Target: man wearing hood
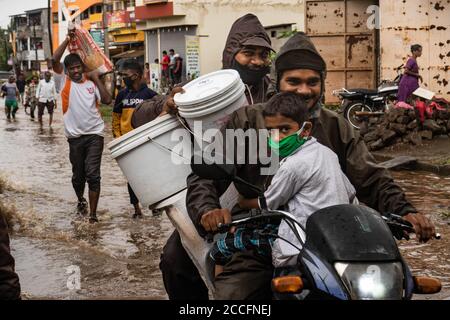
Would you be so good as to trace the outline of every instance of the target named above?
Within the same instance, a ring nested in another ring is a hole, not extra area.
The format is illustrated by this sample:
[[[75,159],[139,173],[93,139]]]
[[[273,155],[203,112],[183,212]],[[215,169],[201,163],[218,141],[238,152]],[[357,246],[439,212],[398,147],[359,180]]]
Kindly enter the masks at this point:
[[[420,241],[428,241],[434,233],[434,226],[425,216],[417,212],[411,203],[407,201],[403,192],[386,169],[378,166],[358,133],[354,131],[346,120],[335,113],[322,107],[321,101],[323,96],[326,73],[326,64],[308,37],[303,33],[298,33],[287,41],[278,54],[275,62],[276,88],[282,92],[294,92],[307,100],[310,116],[310,120],[313,124],[312,136],[337,154],[341,168],[354,186],[359,200],[382,214],[395,213],[412,223]],[[240,252],[235,254],[229,263],[224,266],[224,271],[214,280],[218,299],[271,299],[270,281],[273,274],[273,268],[270,259],[258,255],[252,252]],[[188,188],[186,202],[188,212],[200,235],[205,236],[210,232],[217,232],[219,223],[228,223],[232,220],[230,210],[221,208],[219,198],[229,185],[230,182],[205,180],[192,173],[187,179]],[[262,103],[241,108],[233,113],[224,129],[265,129]],[[236,172],[239,177],[264,189],[268,177],[260,174],[260,165],[236,165]],[[254,197],[245,186],[234,184],[240,194],[247,198]]]
[[[270,73],[270,62],[269,55],[272,50],[271,41],[264,28],[256,16],[252,14],[247,14],[234,22],[229,33],[223,53],[222,62],[222,69],[233,69],[239,72],[241,78],[246,86],[246,93],[248,104],[261,103],[267,101],[267,94],[270,81],[268,74]],[[175,93],[183,91],[179,88],[175,88],[170,95],[164,96],[160,95],[148,100],[136,108],[132,118],[132,126],[135,128],[151,121],[161,114],[165,110],[174,108],[173,97]]]
[[[246,15],[236,20],[232,26],[227,39],[222,59],[223,69],[233,69],[239,72],[241,78],[247,88],[246,94],[249,104],[261,103],[266,101],[268,88],[270,83],[268,75],[270,72],[270,61],[269,56],[272,49],[270,40],[264,28],[257,17],[251,13]]]
[[[271,49],[271,42],[264,28],[256,16],[252,14],[247,14],[235,21],[230,30],[223,53],[223,69],[233,69],[237,70],[246,86],[246,96],[249,104],[260,103],[267,100],[267,93],[270,82],[268,75],[270,71],[270,61],[269,56]],[[183,247],[178,232],[174,230],[163,249],[160,266],[166,291],[170,300],[208,300],[208,291],[195,266]],[[177,92],[183,92],[179,86],[173,90],[169,96],[158,95],[136,107],[131,120],[132,127],[136,128],[175,108],[173,97]]]

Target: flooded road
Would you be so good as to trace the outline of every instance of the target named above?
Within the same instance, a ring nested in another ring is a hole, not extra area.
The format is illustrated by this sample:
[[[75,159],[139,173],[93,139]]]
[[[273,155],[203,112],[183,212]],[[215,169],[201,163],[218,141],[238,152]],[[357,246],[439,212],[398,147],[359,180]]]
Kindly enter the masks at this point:
[[[427,215],[434,223],[436,228],[436,232],[441,234],[442,239],[430,241],[424,244],[416,241],[401,241],[400,248],[403,256],[409,264],[413,274],[431,276],[440,280],[442,284],[442,292],[434,296],[423,296],[415,295],[416,299],[450,299],[450,177],[444,177],[426,172],[399,171],[393,173],[394,178],[404,190],[408,198],[415,206],[418,211]]]
[[[167,299],[158,265],[162,247],[173,228],[165,216],[154,217],[150,210],[143,210],[145,218],[136,220],[131,218],[134,211],[129,203],[126,182],[117,164],[111,157],[106,145],[111,140],[110,127],[106,128],[105,147],[101,166],[102,188],[98,210],[99,224],[93,225],[75,214],[76,197],[71,185],[71,169],[68,144],[64,136],[61,109],[56,110],[53,129],[48,128],[48,116],[44,114],[44,125],[42,130],[24,114],[23,109],[19,109],[16,122],[8,123],[2,113],[0,120],[0,175],[9,184],[0,199],[6,205],[15,208],[13,233],[11,247],[25,298],[53,298],[64,299],[144,297],[154,299]],[[76,272],[80,272],[81,286],[79,290],[69,285],[74,290],[69,290],[67,283]]]
[[[102,164],[102,189],[98,212],[100,223],[92,225],[75,214],[76,198],[71,185],[71,168],[68,156],[69,150],[63,131],[61,109],[56,110],[53,131],[47,127],[48,116],[44,115],[44,126],[41,131],[37,122],[31,122],[20,108],[17,122],[8,123],[2,114],[0,118],[0,174],[8,183],[8,187],[0,197],[0,201],[15,208],[13,233],[11,247],[25,298],[75,299],[132,298],[167,299],[158,265],[162,247],[173,228],[165,216],[153,217],[150,210],[144,210],[145,217],[140,220],[130,219],[133,211],[129,201],[125,179],[116,163],[105,146],[112,138],[107,126]],[[406,191],[408,196],[421,212],[431,215],[443,240],[422,244],[413,241],[401,243],[401,250],[415,273],[435,276],[442,281],[444,288],[438,299],[450,298],[450,259],[450,179],[422,172],[394,172],[394,177]],[[80,289],[71,287],[71,276],[79,271],[81,280]]]

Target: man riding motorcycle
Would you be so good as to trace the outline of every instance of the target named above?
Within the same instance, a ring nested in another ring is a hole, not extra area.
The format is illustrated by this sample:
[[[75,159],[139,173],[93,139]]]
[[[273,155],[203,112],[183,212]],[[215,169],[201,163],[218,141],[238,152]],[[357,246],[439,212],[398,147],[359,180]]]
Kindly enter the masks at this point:
[[[377,165],[374,158],[368,151],[364,142],[345,120],[332,111],[322,108],[322,101],[326,72],[326,64],[308,37],[303,33],[298,33],[287,41],[278,54],[275,63],[276,87],[279,92],[295,92],[307,100],[313,127],[312,135],[322,144],[333,150],[337,155],[342,169],[356,189],[358,199],[381,213],[395,213],[412,223],[420,241],[428,241],[434,233],[434,226],[425,216],[421,214],[407,201],[401,188],[395,183],[387,170]],[[216,297],[220,299],[271,299],[270,281],[273,274],[273,268],[270,260],[251,252],[238,252],[224,267],[224,271],[215,279]],[[229,223],[232,215],[228,209],[222,209],[219,202],[219,196],[229,187],[229,182],[205,180],[192,173],[187,180],[188,189],[186,201],[188,212],[200,235],[204,236],[209,232],[217,232],[219,223]],[[263,104],[258,104],[241,108],[232,114],[224,129],[264,129],[264,122],[262,114]],[[266,184],[267,176],[260,175],[260,165],[236,165],[237,176],[255,185],[262,187]],[[246,198],[256,197],[243,186],[235,184],[238,191]]]
[[[234,69],[238,71],[246,87],[246,96],[249,104],[265,102],[271,79],[266,75],[270,72],[269,62],[269,56],[271,49],[271,42],[264,28],[256,16],[252,14],[248,14],[235,21],[230,30],[223,53],[223,69]],[[208,300],[208,290],[195,266],[183,247],[178,232],[174,230],[163,249],[160,266],[166,290],[170,300]],[[132,126],[136,128],[175,108],[173,96],[183,90],[178,87],[173,90],[169,96],[158,95],[135,108],[132,118]]]

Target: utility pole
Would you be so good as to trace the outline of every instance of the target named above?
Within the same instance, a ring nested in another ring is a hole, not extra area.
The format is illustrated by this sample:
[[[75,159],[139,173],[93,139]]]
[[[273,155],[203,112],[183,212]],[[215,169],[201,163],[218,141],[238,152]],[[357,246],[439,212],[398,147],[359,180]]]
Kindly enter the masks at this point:
[[[53,48],[52,29],[52,17],[53,19],[51,8],[51,0],[48,0],[47,3],[47,13],[48,17],[47,21],[48,25],[48,35],[49,41],[50,51],[51,57],[53,54]]]
[[[106,11],[107,13],[107,4],[105,0],[103,0],[103,5],[102,9],[103,15],[102,23],[104,39],[104,53],[108,59],[110,58],[109,55],[109,44],[108,29]]]

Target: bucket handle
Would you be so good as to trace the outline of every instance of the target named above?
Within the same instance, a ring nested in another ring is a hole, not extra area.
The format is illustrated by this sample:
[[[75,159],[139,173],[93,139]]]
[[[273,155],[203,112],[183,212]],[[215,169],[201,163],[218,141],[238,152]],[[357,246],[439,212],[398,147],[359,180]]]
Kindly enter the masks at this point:
[[[210,143],[210,141],[207,141],[203,139],[204,138],[198,136],[187,126],[183,120],[179,115],[177,112],[176,116],[178,120],[185,129],[189,132],[198,140],[208,143]]]
[[[172,151],[172,150],[165,146],[159,143],[155,140],[153,139],[149,136],[147,136],[147,139],[152,142],[154,142],[157,146],[161,148],[162,150],[167,151],[170,153],[174,153],[175,154],[179,157],[183,158],[185,160],[190,162],[190,159],[187,159],[180,155]]]

